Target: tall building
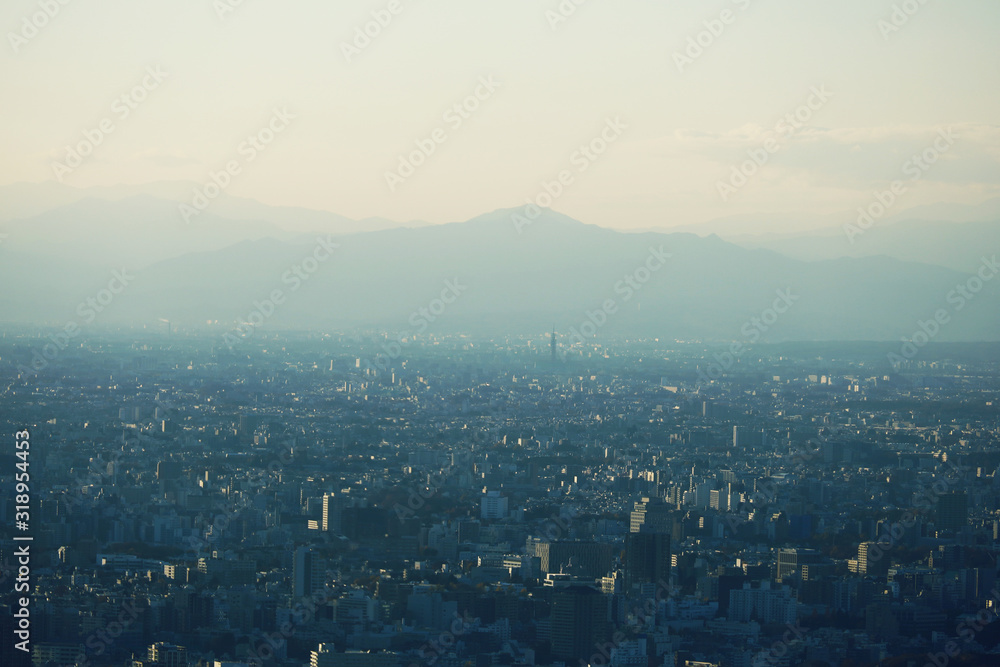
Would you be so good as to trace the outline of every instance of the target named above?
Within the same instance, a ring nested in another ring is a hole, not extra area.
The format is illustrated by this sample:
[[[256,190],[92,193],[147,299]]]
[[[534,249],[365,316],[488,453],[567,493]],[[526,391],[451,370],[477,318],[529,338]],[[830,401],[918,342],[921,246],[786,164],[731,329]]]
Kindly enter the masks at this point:
[[[626,535],[625,552],[625,585],[630,588],[634,585],[645,583],[655,583],[669,581],[671,561],[671,540],[669,534],[640,532]]]
[[[670,533],[673,528],[673,507],[660,498],[652,498],[644,497],[639,501],[635,502],[633,510],[630,515],[630,532],[635,533],[641,532]]]
[[[181,646],[164,642],[158,642],[148,646],[146,667],[187,667],[188,664],[186,648]]]
[[[333,532],[337,534],[342,534],[342,511],[346,507],[345,496],[328,493],[323,496],[321,529],[325,532]]]
[[[208,580],[217,579],[219,584],[228,587],[256,584],[256,562],[252,560],[227,560],[215,558],[200,558],[197,562],[197,568]],[[174,567],[174,574],[172,578],[176,578],[176,567]]]
[[[557,342],[555,329],[553,327],[550,344],[551,350],[551,360],[554,362],[557,358]]]
[[[725,488],[718,490],[713,489],[709,491],[709,508],[722,512],[728,512],[730,504],[731,493],[730,489],[731,485],[726,483]]]
[[[779,550],[778,557],[777,578],[779,581],[796,572],[800,572],[803,565],[819,563],[822,559],[822,554],[814,549],[796,548],[788,548]]]
[[[755,620],[763,624],[775,624],[794,623],[797,615],[797,601],[787,586],[776,589],[772,589],[769,581],[762,581],[759,588],[753,588],[749,582],[744,583],[742,589],[730,590],[730,598],[728,619],[732,621],[745,622]]]
[[[603,577],[609,572],[614,562],[616,554],[615,545],[590,541],[556,541],[554,542],[541,542],[536,545],[536,552],[540,560],[541,571],[546,574],[563,572],[588,577]]]
[[[503,519],[507,517],[508,511],[508,499],[498,491],[489,491],[484,493],[481,499],[481,519]]]
[[[859,543],[857,561],[857,573],[864,575],[883,575],[887,573],[888,567],[890,560],[876,542],[868,541]]]
[[[745,426],[734,425],[733,430],[733,438],[732,443],[734,448],[743,447],[761,447],[768,445],[766,434],[762,429],[756,429]]]
[[[588,661],[595,651],[595,644],[601,644],[607,640],[608,630],[608,602],[606,597],[594,588],[586,586],[570,586],[552,595],[551,620],[550,628],[552,653],[554,658],[574,663],[580,660]]]
[[[9,651],[13,657],[10,662],[3,661],[3,665],[54,665],[75,665],[82,664],[86,657],[85,651],[82,645],[78,644],[47,643],[47,642],[31,644],[31,661],[26,660],[25,654],[17,655],[17,651],[14,647],[15,641],[4,641],[5,647],[10,647]]]
[[[950,492],[942,495],[938,498],[935,528],[940,531],[958,532],[968,524],[968,501],[966,492]]]
[[[939,545],[936,551],[932,551],[930,557],[928,565],[933,568],[937,568],[947,572],[952,572],[964,568],[964,554],[961,546],[954,544],[948,544],[944,545]]]
[[[300,547],[294,551],[293,570],[293,592],[296,599],[310,596],[322,590],[325,584],[326,562],[311,549],[307,547]]]

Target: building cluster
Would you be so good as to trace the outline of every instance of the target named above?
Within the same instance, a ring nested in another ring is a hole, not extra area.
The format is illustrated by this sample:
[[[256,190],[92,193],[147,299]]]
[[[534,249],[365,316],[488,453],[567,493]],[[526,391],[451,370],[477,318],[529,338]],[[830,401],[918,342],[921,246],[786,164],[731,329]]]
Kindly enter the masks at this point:
[[[447,667],[545,666],[646,667],[875,664],[889,658],[987,654],[998,645],[997,553],[1000,542],[1000,384],[997,363],[956,352],[891,369],[882,354],[846,345],[756,349],[706,380],[713,347],[635,339],[556,350],[549,337],[481,339],[423,336],[387,363],[373,364],[387,338],[307,335],[261,336],[229,350],[214,339],[175,333],[138,339],[132,332],[80,343],[37,373],[22,369],[38,341],[26,332],[0,338],[0,417],[9,433],[31,429],[32,662],[40,667],[74,665],[149,667]],[[0,456],[0,576],[7,590],[17,573],[13,456]],[[11,605],[0,607],[0,634],[11,636],[16,624]],[[16,648],[0,641],[0,664],[14,664]]]

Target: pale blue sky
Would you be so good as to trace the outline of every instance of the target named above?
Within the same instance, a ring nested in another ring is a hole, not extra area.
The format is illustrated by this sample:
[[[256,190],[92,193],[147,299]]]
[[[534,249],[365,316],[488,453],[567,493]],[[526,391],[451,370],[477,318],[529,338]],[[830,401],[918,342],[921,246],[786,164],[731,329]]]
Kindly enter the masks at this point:
[[[574,181],[551,206],[586,222],[626,228],[670,226],[741,213],[823,214],[856,209],[900,175],[906,156],[931,146],[938,128],[952,126],[961,139],[907,194],[905,206],[942,201],[973,204],[1000,195],[1000,41],[1000,4],[994,0],[928,1],[899,31],[884,39],[877,22],[892,13],[892,0],[849,0],[827,3],[762,0],[731,2],[588,0],[553,31],[545,14],[561,4],[556,0],[406,0],[388,27],[348,64],[339,46],[389,1],[344,2],[247,0],[222,19],[209,0],[72,0],[15,54],[8,36],[38,9],[37,1],[6,0],[0,10],[0,68],[5,94],[0,131],[0,184],[53,179],[52,162],[105,117],[115,119],[115,130],[65,182],[78,187],[181,179],[199,183],[234,158],[244,137],[264,127],[276,106],[297,113],[299,118],[234,179],[227,192],[271,203],[326,209],[357,218],[372,216],[445,222],[522,204],[563,169],[574,170]],[[747,184],[723,202],[716,187],[781,118],[805,102],[812,86],[823,86],[833,94]],[[397,156],[441,126],[448,140],[393,193],[384,175],[397,167]],[[585,173],[577,172],[570,159],[579,145],[598,136],[606,120],[617,116],[629,127]],[[148,66],[161,66],[170,76],[127,118],[120,121],[110,109],[115,99],[141,81]],[[735,20],[681,73],[672,56],[725,8]],[[481,76],[493,76],[502,86],[459,128],[451,129],[441,115],[473,91]]]

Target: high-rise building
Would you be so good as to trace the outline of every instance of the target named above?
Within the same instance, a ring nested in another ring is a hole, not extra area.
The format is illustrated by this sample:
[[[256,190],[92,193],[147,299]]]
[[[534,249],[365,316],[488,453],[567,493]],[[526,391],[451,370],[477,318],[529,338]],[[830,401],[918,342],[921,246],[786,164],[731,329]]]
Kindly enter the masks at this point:
[[[553,327],[550,344],[551,350],[551,360],[554,362],[557,358],[557,342],[555,329]]]
[[[652,498],[644,497],[639,501],[635,502],[633,510],[630,515],[630,532],[635,533],[641,532],[670,533],[673,528],[673,507],[660,498]]]
[[[869,541],[860,543],[858,548],[857,567],[857,573],[864,575],[884,575],[887,571],[890,560],[876,542]]]
[[[767,440],[766,433],[761,429],[756,429],[745,426],[734,425],[733,430],[733,438],[732,443],[734,448],[743,447],[761,447],[767,445]]]
[[[311,596],[324,588],[325,580],[326,562],[311,549],[307,547],[300,547],[294,551],[293,568],[293,592],[296,599]]]
[[[787,548],[779,550],[778,557],[777,578],[779,581],[796,572],[800,572],[803,564],[814,564],[820,562],[822,555],[820,552],[813,549],[797,548]]]
[[[147,660],[146,665],[149,667],[187,667],[188,664],[186,648],[181,646],[164,642],[158,642],[149,646],[147,652]]]
[[[728,512],[730,503],[731,494],[729,488],[731,485],[726,484],[726,488],[719,490],[713,489],[709,491],[709,508],[723,512]]]
[[[606,597],[594,588],[586,586],[570,586],[552,595],[551,620],[551,644],[553,657],[571,664],[581,660],[588,661],[595,651],[595,644],[599,645],[606,641],[608,632],[608,602]]]
[[[596,578],[605,576],[610,570],[615,559],[616,552],[615,545],[590,541],[557,541],[553,542],[541,542],[536,545],[536,551],[540,561],[540,568],[543,573],[557,573],[562,572]]]
[[[743,622],[755,620],[763,624],[775,624],[794,623],[797,615],[797,600],[786,585],[779,588],[772,588],[769,581],[761,581],[759,588],[753,588],[749,582],[744,583],[742,589],[731,590],[728,619]]]
[[[489,491],[484,493],[481,499],[481,519],[503,519],[507,517],[508,509],[508,499],[498,491]]]
[[[337,534],[342,534],[342,512],[346,505],[346,500],[345,496],[328,493],[323,496],[321,529],[325,532],[333,532]]]
[[[197,563],[197,569],[210,580],[217,579],[219,584],[228,587],[256,584],[256,562],[252,560],[227,560],[216,558],[200,558]],[[174,573],[176,579],[176,567]]]
[[[29,664],[34,665],[73,665],[82,664],[86,657],[86,652],[81,644],[70,644],[39,642],[31,645],[31,661],[24,660],[25,654],[17,655],[13,640],[9,642],[5,641],[4,644],[9,650],[13,657],[10,662],[3,661],[3,665]]]
[[[929,567],[941,569],[946,572],[952,572],[964,568],[964,552],[961,546],[954,544],[938,545],[937,550],[931,552],[928,564]]]
[[[625,552],[625,585],[630,588],[634,585],[645,583],[669,582],[671,559],[671,540],[669,534],[640,532],[626,535]]]

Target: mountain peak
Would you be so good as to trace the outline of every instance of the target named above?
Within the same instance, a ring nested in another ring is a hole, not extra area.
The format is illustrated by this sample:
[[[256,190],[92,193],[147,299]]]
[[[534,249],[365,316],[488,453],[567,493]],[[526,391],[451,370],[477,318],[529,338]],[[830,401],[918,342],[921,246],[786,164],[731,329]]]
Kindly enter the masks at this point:
[[[579,227],[590,226],[565,214],[561,213],[550,208],[542,208],[531,205],[525,205],[518,207],[497,209],[491,212],[477,216],[466,221],[461,224],[482,225],[508,225],[512,227],[524,227],[524,225],[543,224]]]

